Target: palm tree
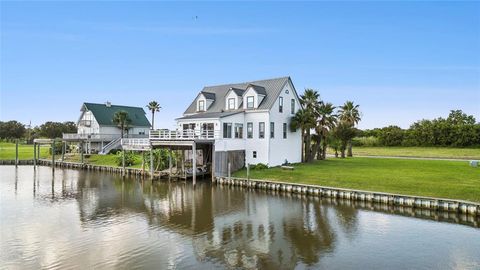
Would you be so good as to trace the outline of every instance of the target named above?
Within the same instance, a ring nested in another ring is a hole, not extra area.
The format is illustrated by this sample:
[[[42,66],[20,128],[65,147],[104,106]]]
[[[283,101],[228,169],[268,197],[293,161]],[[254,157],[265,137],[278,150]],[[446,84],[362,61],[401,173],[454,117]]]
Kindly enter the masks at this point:
[[[300,98],[300,102],[306,112],[303,117],[308,117],[309,119],[305,119],[304,122],[308,122],[308,128],[304,130],[305,132],[305,161],[310,162],[313,158],[314,153],[311,148],[311,128],[315,128],[315,124],[312,125],[310,124],[315,122],[315,113],[320,105],[320,101],[319,100],[320,96],[318,92],[314,89],[306,88],[303,94]]]
[[[337,122],[337,116],[334,112],[335,108],[332,103],[327,103],[321,102],[321,103],[316,113],[317,115],[317,124],[315,128],[317,135],[318,133],[319,140],[318,144],[322,141],[322,152],[317,154],[317,159],[326,159],[327,141],[327,137],[330,132],[334,129]]]
[[[301,158],[302,162],[308,161],[307,157],[308,157],[309,153],[304,151],[310,151],[310,129],[315,126],[315,118],[312,112],[305,109],[300,109],[292,118],[290,125],[290,127],[294,130],[300,127],[301,131],[301,143],[302,147],[301,152]]]
[[[146,107],[151,111],[152,115],[152,126],[151,128],[153,131],[154,127],[154,116],[155,112],[160,112],[158,111],[162,108],[161,107],[158,102],[154,101],[151,101]]]
[[[131,120],[128,114],[128,112],[124,111],[116,111],[114,115],[112,120],[114,124],[116,124],[121,130],[121,138],[125,137],[124,136],[124,132],[126,129],[127,131],[130,124],[131,124]]]
[[[352,128],[361,120],[361,118],[359,110],[359,105],[354,105],[354,101],[346,101],[344,105],[339,107],[339,108],[338,112],[340,121],[341,121]],[[351,157],[352,155],[352,147],[351,138],[348,142],[348,151],[347,156]]]

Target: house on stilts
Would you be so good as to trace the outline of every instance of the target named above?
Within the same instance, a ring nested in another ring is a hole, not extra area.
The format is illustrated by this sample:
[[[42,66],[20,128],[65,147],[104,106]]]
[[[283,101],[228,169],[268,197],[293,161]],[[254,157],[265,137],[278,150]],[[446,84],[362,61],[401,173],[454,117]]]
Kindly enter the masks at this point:
[[[224,176],[249,164],[263,163],[269,166],[277,166],[288,162],[292,163],[301,162],[301,131],[290,129],[291,119],[301,107],[299,97],[290,77],[279,78],[204,87],[195,97],[182,116],[176,119],[176,130],[151,130],[148,139],[129,138],[121,140],[123,149],[140,150],[147,150],[155,148],[166,148],[176,151],[181,164],[176,164],[175,168],[185,176],[189,175],[194,178],[200,174],[222,175]]]

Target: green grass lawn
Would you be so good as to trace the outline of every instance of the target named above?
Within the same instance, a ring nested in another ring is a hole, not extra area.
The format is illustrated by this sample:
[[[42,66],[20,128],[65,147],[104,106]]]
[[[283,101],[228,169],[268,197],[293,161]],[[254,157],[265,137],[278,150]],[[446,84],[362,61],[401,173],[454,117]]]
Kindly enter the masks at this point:
[[[15,143],[0,142],[0,159],[3,160],[13,160],[15,159],[16,151],[16,147]],[[21,144],[19,144],[19,160],[33,159],[34,156],[33,145]],[[40,150],[41,154],[40,156],[41,158],[45,158],[49,156],[49,146],[43,145],[45,146],[41,146]]]
[[[480,168],[469,167],[468,162],[454,161],[421,160],[369,158],[353,157],[355,158],[339,159],[332,158],[324,161],[316,161],[310,164],[300,164],[294,165],[295,169],[291,171],[282,169],[278,167],[262,170],[251,170],[250,178],[273,180],[296,183],[311,184],[326,186],[392,193],[397,193],[409,195],[426,196],[466,200],[480,202]],[[246,177],[246,170],[241,170],[233,175],[239,177]]]
[[[353,155],[370,156],[387,156],[410,157],[444,158],[463,159],[480,159],[480,148],[457,148],[435,147],[358,147],[353,147]],[[329,154],[335,153],[329,148]]]
[[[91,155],[85,155],[84,162],[90,164],[110,166],[117,166],[116,161],[116,155],[108,154],[110,155],[103,155],[93,154]],[[0,160],[15,160],[15,143],[0,142]],[[33,159],[33,145],[19,144],[19,160]],[[49,152],[50,146],[48,145],[42,145],[40,149],[40,158],[47,159],[51,159],[51,156]],[[80,162],[80,154],[66,154],[65,159],[66,161],[75,162]],[[141,168],[142,159],[140,154],[135,154],[135,161],[133,165],[128,167],[137,168]],[[56,155],[56,160],[60,159],[61,155]]]
[[[118,166],[117,163],[116,155],[112,154],[104,155],[94,154],[90,154],[92,155],[85,155],[84,158],[84,162],[90,164],[108,166]],[[141,154],[136,154],[134,163],[132,166],[128,166],[126,167],[135,168],[141,168],[142,163],[142,159]],[[74,155],[67,155],[65,160],[69,162],[80,162],[81,158],[80,155],[76,154]]]

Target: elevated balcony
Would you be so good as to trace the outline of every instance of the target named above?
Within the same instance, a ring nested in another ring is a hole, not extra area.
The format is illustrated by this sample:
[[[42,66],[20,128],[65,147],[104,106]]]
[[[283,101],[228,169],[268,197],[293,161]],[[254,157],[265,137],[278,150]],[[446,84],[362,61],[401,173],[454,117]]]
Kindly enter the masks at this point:
[[[120,138],[120,134],[88,134],[68,133],[63,133],[62,139],[69,141],[84,141],[99,142],[103,141],[104,142],[108,142]],[[148,135],[138,134],[127,134],[129,135],[124,135],[124,138],[148,138]]]
[[[169,130],[163,129],[161,130],[151,130],[149,137],[151,141],[160,140],[212,140],[219,139],[219,130],[195,130],[191,129],[185,130]]]

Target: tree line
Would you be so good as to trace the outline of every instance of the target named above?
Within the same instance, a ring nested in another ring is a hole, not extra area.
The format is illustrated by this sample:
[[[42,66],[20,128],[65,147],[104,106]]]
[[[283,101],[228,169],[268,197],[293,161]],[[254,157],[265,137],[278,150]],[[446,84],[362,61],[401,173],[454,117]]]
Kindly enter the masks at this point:
[[[329,146],[335,150],[335,154],[338,158],[338,151],[340,151],[342,159],[346,156],[345,152],[347,151],[347,156],[352,156],[352,139],[356,136],[357,132],[355,126],[361,119],[359,105],[355,105],[353,101],[346,101],[343,105],[336,107],[331,103],[321,100],[319,93],[313,89],[306,89],[303,95],[299,96],[302,107],[293,117],[290,126],[292,130],[301,129],[302,147],[302,162],[310,162],[315,159],[320,160],[326,159],[326,153]]]
[[[56,122],[48,121],[41,125],[32,128],[28,128],[23,124],[17,121],[13,120],[4,122],[0,121],[0,139],[5,140],[25,139],[28,142],[32,142],[36,138],[61,138],[63,133],[77,133],[77,128],[75,123],[70,121],[64,122]]]
[[[403,129],[393,125],[381,128],[359,131],[354,141],[354,144],[368,146],[428,146],[451,147],[459,147],[480,146],[480,123],[477,123],[473,115],[468,115],[461,110],[451,110],[447,118],[440,117],[432,120],[423,119],[415,122],[407,129]]]

